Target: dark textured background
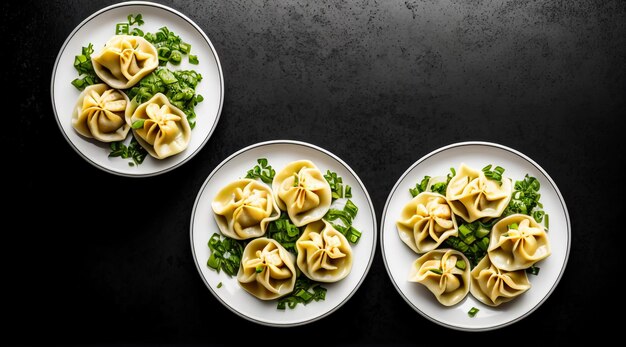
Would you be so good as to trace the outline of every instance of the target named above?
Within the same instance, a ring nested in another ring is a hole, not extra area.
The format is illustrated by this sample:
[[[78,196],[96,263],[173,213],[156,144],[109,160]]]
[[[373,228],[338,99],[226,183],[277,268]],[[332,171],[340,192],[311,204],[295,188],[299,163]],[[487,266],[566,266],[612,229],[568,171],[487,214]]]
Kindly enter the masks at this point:
[[[210,37],[222,61],[226,91],[222,115],[217,129],[202,151],[186,165],[160,177],[141,179],[122,178],[97,170],[76,154],[61,135],[51,109],[49,85],[54,60],[66,37],[80,21],[113,1],[26,1],[0,6],[3,46],[1,77],[9,129],[3,129],[1,137],[6,160],[2,165],[4,207],[2,285],[5,294],[1,310],[5,323],[0,341],[19,343],[172,343],[229,342],[240,338],[223,333],[224,328],[241,327],[245,338],[274,335],[294,343],[303,332],[320,332],[339,326],[343,337],[333,341],[353,343],[439,342],[442,334],[451,339],[467,339],[469,334],[448,330],[427,321],[406,305],[390,283],[378,249],[370,274],[354,297],[334,314],[309,326],[279,330],[249,323],[227,310],[207,291],[195,268],[189,246],[189,222],[193,201],[203,181],[219,162],[239,148],[261,141],[283,138],[307,141],[327,149],[344,159],[360,176],[371,194],[379,219],[389,190],[406,168],[423,155],[442,146],[463,140],[484,140],[505,144],[526,154],[542,165],[557,183],[568,205],[573,228],[571,256],[563,280],[549,299],[529,317],[510,327],[480,335],[490,340],[526,332],[556,340],[567,334],[586,334],[588,325],[601,322],[609,328],[617,322],[602,318],[616,302],[605,300],[616,293],[605,279],[623,275],[623,261],[615,250],[623,240],[620,222],[614,222],[625,204],[609,197],[625,193],[614,162],[624,160],[619,114],[625,115],[626,2],[622,1],[360,1],[345,3],[302,1],[164,1],[192,18]],[[151,218],[151,201],[165,201],[158,218]],[[326,344],[330,340],[315,334],[311,340]]]

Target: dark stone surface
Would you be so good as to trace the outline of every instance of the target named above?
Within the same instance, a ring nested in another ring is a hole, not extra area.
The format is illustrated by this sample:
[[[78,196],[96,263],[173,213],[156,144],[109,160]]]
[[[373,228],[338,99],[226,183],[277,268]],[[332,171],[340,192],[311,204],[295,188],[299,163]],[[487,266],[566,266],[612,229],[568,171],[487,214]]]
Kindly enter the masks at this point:
[[[226,328],[241,327],[243,339],[277,335],[287,343],[295,343],[304,332],[315,334],[308,341],[332,342],[317,334],[341,326],[341,343],[403,343],[440,341],[442,334],[453,340],[518,336],[520,332],[557,340],[565,334],[585,334],[585,326],[599,321],[612,307],[616,289],[604,281],[609,276],[623,276],[621,219],[623,184],[614,163],[623,161],[622,131],[617,122],[625,113],[626,3],[622,1],[447,1],[314,2],[310,1],[165,1],[197,22],[212,40],[223,63],[226,93],[222,115],[216,131],[202,151],[183,167],[162,176],[138,180],[113,176],[93,168],[69,147],[56,125],[50,103],[49,86],[54,59],[66,37],[81,20],[112,1],[27,1],[0,5],[4,49],[1,79],[9,90],[3,101],[9,104],[9,126],[0,137],[8,157],[3,172],[9,176],[2,191],[5,195],[3,257],[5,301],[1,312],[8,320],[0,340],[16,343],[228,343],[241,337],[221,333]],[[282,138],[306,141],[324,147],[344,159],[358,173],[369,190],[379,218],[390,189],[407,167],[426,153],[450,143],[467,140],[484,140],[504,144],[527,154],[546,169],[558,185],[568,205],[573,229],[571,255],[566,273],[553,295],[533,315],[510,327],[478,335],[447,330],[427,321],[405,304],[388,279],[379,250],[367,279],[353,298],[335,314],[305,327],[278,329],[259,326],[235,316],[212,297],[195,270],[188,239],[190,214],[195,196],[205,178],[220,161],[238,149],[256,142]],[[157,218],[151,218],[153,201],[164,201]],[[602,321],[610,335],[613,321]]]

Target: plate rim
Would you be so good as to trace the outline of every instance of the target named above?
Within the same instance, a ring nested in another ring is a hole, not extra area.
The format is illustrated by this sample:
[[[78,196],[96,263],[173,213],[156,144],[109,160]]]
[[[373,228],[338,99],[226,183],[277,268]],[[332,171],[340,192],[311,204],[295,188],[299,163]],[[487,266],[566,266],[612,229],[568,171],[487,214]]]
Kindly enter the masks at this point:
[[[439,148],[423,156],[411,165],[398,179],[391,190],[388,196],[381,216],[380,229],[380,243],[381,253],[387,274],[396,290],[408,305],[421,315],[430,321],[444,327],[455,330],[472,332],[496,330],[513,324],[527,317],[537,309],[549,298],[556,288],[564,273],[568,263],[571,246],[571,223],[568,210],[564,199],[557,185],[548,173],[537,163],[529,157],[521,152],[507,146],[492,142],[482,141],[465,141],[450,144]],[[536,304],[529,310],[520,316],[508,322],[486,327],[476,328],[471,328],[453,325],[434,318],[421,311],[418,307],[413,304],[409,299],[401,290],[391,274],[391,270],[387,261],[384,243],[383,231],[386,219],[387,211],[392,197],[400,184],[409,173],[413,169],[424,161],[442,152],[455,148],[466,146],[485,146],[500,149],[515,155],[528,162],[543,174],[555,191],[561,205],[562,205],[566,221],[567,233],[567,246],[565,254],[565,258],[560,270],[559,274],[546,295]]]
[[[214,168],[205,180],[199,190],[193,205],[190,223],[190,243],[191,251],[196,269],[200,277],[213,296],[228,309],[237,315],[247,320],[261,325],[282,328],[306,325],[312,323],[330,315],[335,312],[347,302],[351,299],[363,283],[369,272],[377,251],[378,232],[378,227],[375,209],[372,200],[366,187],[353,169],[340,158],[331,152],[325,149],[307,142],[292,140],[271,140],[256,143],[245,147],[237,151],[230,155]],[[373,239],[372,249],[364,272],[356,285],[342,301],[330,310],[313,318],[293,323],[274,323],[256,319],[249,317],[233,308],[218,295],[204,277],[194,250],[194,230],[193,225],[198,204],[201,196],[212,177],[226,164],[240,155],[255,148],[277,144],[287,144],[307,147],[321,152],[336,160],[347,170],[352,174],[365,193],[365,197],[372,212],[371,218],[373,223],[372,235]]]
[[[192,20],[181,12],[166,5],[144,1],[128,1],[107,6],[91,14],[77,25],[66,38],[59,51],[55,60],[51,76],[50,91],[53,112],[57,124],[63,136],[73,150],[89,163],[93,166],[105,172],[119,176],[136,178],[151,177],[169,172],[181,166],[189,161],[203,149],[215,130],[220,119],[223,108],[225,90],[224,87],[224,76],[219,57],[211,41],[203,30]],[[215,59],[219,78],[220,91],[219,104],[215,121],[204,140],[197,149],[180,162],[170,167],[150,173],[139,173],[135,174],[120,172],[98,164],[79,150],[69,138],[62,125],[58,114],[54,94],[54,84],[60,60],[62,55],[70,41],[82,27],[95,18],[103,13],[119,7],[125,7],[128,6],[143,6],[159,8],[179,17],[191,25],[200,35],[208,45]]]

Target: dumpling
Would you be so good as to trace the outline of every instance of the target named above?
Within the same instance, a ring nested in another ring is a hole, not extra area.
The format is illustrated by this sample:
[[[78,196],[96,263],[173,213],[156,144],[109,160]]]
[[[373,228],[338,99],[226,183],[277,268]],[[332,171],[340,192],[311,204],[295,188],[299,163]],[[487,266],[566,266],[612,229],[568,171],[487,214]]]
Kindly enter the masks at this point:
[[[254,180],[248,179],[241,179],[233,182],[221,189],[215,197],[212,203],[212,207],[215,219],[222,234],[234,239],[241,240],[263,236],[265,233],[270,222],[280,217],[280,211],[276,205],[271,189],[267,186]]]
[[[319,220],[327,213],[330,208],[332,198],[330,186],[323,176],[322,172],[310,161],[306,160],[298,160],[290,163],[281,171],[275,175],[272,186],[273,190],[276,195],[276,200],[278,205],[281,210],[286,210],[292,222],[298,227]]]
[[[298,253],[297,260],[297,264],[302,273],[311,279],[320,282],[336,282],[343,279],[350,273],[352,266],[352,251],[347,239],[328,222],[322,220],[308,224],[303,233],[297,241],[296,246]]]
[[[440,246],[442,242],[451,236],[457,236],[458,232],[456,219],[452,213],[450,206],[445,197],[439,194],[426,192],[422,192],[406,204],[402,211],[400,220],[397,221],[397,228],[401,239],[414,251],[418,253],[424,253],[432,250]]]
[[[512,190],[512,184],[510,179],[503,177],[501,183],[487,178],[482,171],[475,170],[462,163],[456,174],[450,181],[447,187],[446,197],[450,203],[454,213],[458,215],[468,222],[472,222],[478,219],[499,217],[507,206],[511,198]]]
[[[451,306],[457,304],[468,294],[470,287],[470,263],[466,257],[460,252],[452,249],[437,249],[424,254],[413,263],[409,276],[409,281],[419,283],[427,287],[435,296],[440,303],[446,306]]]
[[[103,142],[121,141],[125,139],[130,129],[130,125],[126,123],[124,114],[130,102],[125,93],[109,87],[105,84],[96,84],[87,87],[82,91],[72,114],[72,124],[75,130],[83,136],[96,139]]]
[[[490,306],[496,306],[509,301],[523,293],[531,287],[526,274],[525,270],[511,271],[502,270],[493,265],[488,256],[485,256],[474,268],[471,272],[471,283],[470,290],[472,295],[477,299],[483,303]]]
[[[495,224],[492,229],[488,254],[491,261],[494,265],[500,269],[508,271],[513,271],[528,268],[537,262],[547,257],[551,254],[550,246],[547,234],[542,226],[535,221],[532,217],[521,214],[514,214],[502,219]]]
[[[144,77],[149,74],[158,67],[158,54],[156,48],[150,43],[142,37],[126,35],[115,35],[107,42],[102,50],[91,57],[94,70],[100,79],[113,88],[122,89],[126,89],[132,87]]]
[[[237,276],[238,281],[242,288],[259,299],[266,300],[276,299],[293,291],[296,279],[296,271],[294,265],[295,256],[288,251],[275,240],[266,238],[258,238],[249,242],[245,248],[242,255],[241,264]]]
[[[187,148],[191,138],[191,129],[186,116],[181,110],[171,104],[165,95],[161,93],[157,93],[148,101],[140,105],[133,111],[131,116],[129,116],[131,109],[127,112],[127,123],[132,124],[138,121],[143,121],[143,125],[137,129],[133,129],[133,133],[138,142],[147,150],[150,155],[158,159],[163,159],[181,152]]]

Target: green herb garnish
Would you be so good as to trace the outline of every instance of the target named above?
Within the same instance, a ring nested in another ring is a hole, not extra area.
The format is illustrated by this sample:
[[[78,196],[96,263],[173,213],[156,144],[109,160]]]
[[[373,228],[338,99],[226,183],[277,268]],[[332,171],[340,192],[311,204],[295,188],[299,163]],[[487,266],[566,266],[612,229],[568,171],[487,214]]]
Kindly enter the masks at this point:
[[[222,282],[219,282],[217,285],[217,287],[218,289],[222,287]]]
[[[295,308],[299,304],[303,304],[305,305],[313,301],[317,301],[324,300],[327,289],[321,286],[320,283],[311,280],[302,275],[297,278],[293,292],[286,296],[278,300],[277,309],[284,310],[287,306],[291,309]]]
[[[324,177],[329,184],[331,189],[332,197],[333,201],[337,199],[345,197],[347,198],[352,197],[351,191],[351,187],[348,185],[345,186],[345,190],[344,187],[342,177],[338,176],[337,173],[328,170]]]
[[[466,262],[463,260],[460,260],[456,261],[456,262],[455,266],[461,270],[465,270],[466,268]]]
[[[145,119],[141,119],[132,123],[131,129],[138,129],[143,127],[145,122]]]
[[[74,79],[71,83],[73,85],[79,90],[84,90],[87,86],[99,83],[101,83],[101,81],[96,74],[93,68],[91,59],[91,55],[94,51],[92,43],[89,43],[88,46],[82,48],[81,54],[75,56],[74,65],[79,74],[79,78]]]
[[[468,316],[472,318],[476,316],[476,315],[479,311],[479,309],[475,307],[472,307],[468,312]]]
[[[542,206],[539,201],[541,196],[538,192],[540,188],[540,183],[536,178],[526,174],[524,180],[518,181],[515,182],[511,200],[502,215],[503,217],[509,215],[517,213],[529,215],[533,217],[537,223],[541,223],[545,216],[545,212],[541,210]]]
[[[263,271],[264,267],[262,265],[258,265],[255,269],[256,274],[257,273],[261,273]]]
[[[276,220],[270,222],[268,229],[268,237],[275,240],[281,244],[284,248],[291,252],[295,254],[296,252],[295,244],[301,234],[301,230],[296,226],[292,223],[287,214],[283,212],[280,217]]]
[[[505,169],[499,166],[496,166],[493,171],[492,169],[491,171],[492,165],[490,164],[486,166],[482,169],[482,170],[485,176],[489,179],[497,181],[501,183],[502,177],[503,172],[504,174]]]
[[[443,273],[441,269],[429,269],[429,271],[439,275],[442,275]]]
[[[323,218],[328,221],[334,221],[338,219],[340,220],[342,224],[331,223],[334,228],[341,233],[353,244],[358,242],[362,234],[362,233],[353,227],[352,223],[358,212],[358,208],[349,198],[344,206],[343,210],[335,209],[330,209],[327,213]]]
[[[463,253],[469,259],[472,269],[485,256],[489,245],[489,237],[492,225],[496,222],[493,220],[489,223],[483,223],[479,221],[461,224],[458,228],[458,236],[451,236],[443,242],[448,246]]]
[[[218,233],[214,233],[209,240],[208,244],[211,254],[207,262],[208,267],[215,270],[219,273],[222,270],[231,277],[236,275],[239,269],[244,246],[243,242],[226,237],[222,239]]]
[[[275,171],[270,164],[269,166],[266,158],[258,158],[257,161],[258,165],[256,165],[251,169],[247,171],[245,178],[256,179],[261,179],[264,183],[271,184],[275,175]]]
[[[540,268],[533,265],[533,266],[530,267],[526,269],[526,271],[528,274],[535,275],[535,276],[539,274]]]
[[[111,153],[110,151],[109,157],[120,157],[124,159],[132,158],[132,162],[129,163],[130,166],[140,165],[144,160],[148,153],[137,141],[133,135],[131,141],[128,147],[121,141],[115,142],[111,142],[110,145]]]
[[[191,45],[185,42],[177,35],[166,27],[161,27],[156,33],[146,33],[143,37],[157,48],[159,63],[162,67],[169,62],[175,65],[180,64],[183,55],[188,55],[191,50]],[[198,64],[197,56],[193,56],[193,62],[190,54],[189,59],[190,63],[194,64]]]
[[[421,181],[421,182],[416,184],[415,188],[409,189],[409,191],[412,197],[416,197],[419,194],[427,190],[428,186],[428,183],[431,177],[429,176],[424,176],[424,177]]]
[[[130,99],[134,99],[139,104],[151,99],[156,93],[163,93],[172,104],[184,112],[192,129],[195,127],[196,119],[195,106],[204,99],[200,94],[196,95],[196,89],[197,85],[202,79],[202,75],[192,70],[172,71],[166,68],[159,68],[145,77],[136,85],[130,89],[127,93]]]

